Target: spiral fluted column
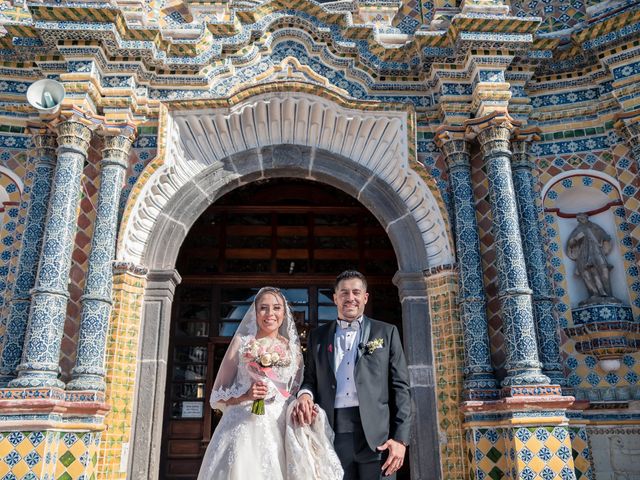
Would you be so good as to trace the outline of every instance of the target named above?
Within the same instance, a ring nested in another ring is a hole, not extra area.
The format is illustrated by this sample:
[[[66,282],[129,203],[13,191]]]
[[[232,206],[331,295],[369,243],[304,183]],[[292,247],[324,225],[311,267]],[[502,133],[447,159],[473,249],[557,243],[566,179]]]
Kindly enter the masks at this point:
[[[35,282],[50,194],[53,173],[56,162],[56,136],[50,133],[37,132],[33,137],[34,149],[34,175],[30,200],[26,215],[22,246],[17,263],[15,280],[8,302],[6,327],[0,357],[0,386],[3,387],[16,377],[16,369],[21,359],[31,300],[31,290],[34,286]]]
[[[460,281],[459,294],[459,302],[463,328],[463,338],[465,353],[464,382],[463,386],[465,399],[485,399],[498,397],[498,388],[491,362],[483,276],[480,252],[480,243],[475,212],[475,202],[473,192],[470,161],[470,147],[468,141],[452,132],[446,131],[438,136],[438,142],[447,162],[454,205],[456,250]]]
[[[58,125],[58,139],[57,164],[54,173],[53,184],[43,236],[42,249],[32,297],[21,363],[17,368],[18,377],[9,383],[9,387],[64,387],[64,383],[58,380],[60,348],[66,315],[69,275],[77,221],[77,211],[80,194],[81,176],[84,162],[87,157],[91,131],[86,125],[72,118],[63,122]]]
[[[112,262],[115,251],[119,199],[132,143],[132,130],[128,128],[120,134],[106,137],[103,151],[102,168],[95,226],[93,234],[86,282],[81,302],[81,315],[76,364],[72,371],[72,379],[67,385],[67,390],[105,390],[105,372],[104,361],[107,334],[112,304],[112,289],[113,285]]]
[[[523,385],[549,385],[549,378],[542,374],[537,349],[537,344],[531,297],[518,221],[518,214],[512,178],[510,140],[512,125],[505,119],[493,118],[490,122],[475,126],[487,171],[489,184],[490,206],[492,214],[499,292],[504,331],[507,375],[502,382],[502,387],[515,387]]]

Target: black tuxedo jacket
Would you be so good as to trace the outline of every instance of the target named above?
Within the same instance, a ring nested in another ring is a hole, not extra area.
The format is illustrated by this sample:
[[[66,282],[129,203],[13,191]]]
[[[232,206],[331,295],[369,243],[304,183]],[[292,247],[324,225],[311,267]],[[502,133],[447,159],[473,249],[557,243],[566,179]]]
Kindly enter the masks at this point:
[[[411,418],[411,404],[409,384],[409,374],[398,330],[395,326],[365,317],[362,322],[361,345],[376,339],[383,339],[383,346],[369,353],[366,348],[359,348],[354,374],[358,396],[360,416],[368,445],[373,450],[390,438],[408,444]],[[313,392],[315,402],[325,411],[332,427],[334,420],[334,407],[336,388],[334,349],[334,340],[337,322],[333,321],[315,329],[310,333],[305,356],[305,368],[302,388]]]

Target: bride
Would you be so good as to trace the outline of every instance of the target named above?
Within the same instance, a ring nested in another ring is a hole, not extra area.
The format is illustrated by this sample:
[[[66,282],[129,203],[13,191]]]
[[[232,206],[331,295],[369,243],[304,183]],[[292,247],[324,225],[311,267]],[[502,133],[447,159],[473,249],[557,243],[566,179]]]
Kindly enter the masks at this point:
[[[207,448],[197,480],[244,480],[248,479],[281,480],[312,478],[327,480],[342,479],[342,468],[332,445],[333,435],[323,411],[319,411],[315,421],[309,426],[294,425],[291,421],[291,410],[295,403],[295,395],[302,381],[303,362],[300,344],[290,309],[280,290],[267,286],[258,292],[253,303],[240,324],[223,359],[214,384],[210,402],[212,407],[224,412]]]

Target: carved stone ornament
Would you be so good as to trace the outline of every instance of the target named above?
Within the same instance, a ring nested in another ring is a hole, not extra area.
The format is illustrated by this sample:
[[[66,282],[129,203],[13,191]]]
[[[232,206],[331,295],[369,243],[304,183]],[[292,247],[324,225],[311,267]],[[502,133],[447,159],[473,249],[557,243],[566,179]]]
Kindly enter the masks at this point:
[[[575,275],[581,278],[590,294],[588,298],[580,302],[580,305],[610,303],[622,303],[616,298],[612,296],[610,273],[613,266],[609,264],[606,257],[612,251],[611,238],[603,228],[590,221],[588,215],[584,213],[579,213],[576,218],[579,223],[569,236],[566,247],[566,251],[569,258],[575,261],[576,265]]]

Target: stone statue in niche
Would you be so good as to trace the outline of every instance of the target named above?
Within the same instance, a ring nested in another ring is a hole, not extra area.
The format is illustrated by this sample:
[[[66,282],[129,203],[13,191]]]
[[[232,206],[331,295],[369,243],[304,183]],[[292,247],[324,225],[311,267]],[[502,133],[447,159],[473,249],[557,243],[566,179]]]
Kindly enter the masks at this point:
[[[579,213],[576,217],[579,225],[571,232],[566,247],[567,256],[576,262],[575,274],[581,278],[590,296],[579,304],[584,305],[600,303],[621,302],[612,295],[611,287],[610,272],[613,266],[609,264],[606,257],[612,251],[611,237],[602,227],[590,221],[587,213]]]

